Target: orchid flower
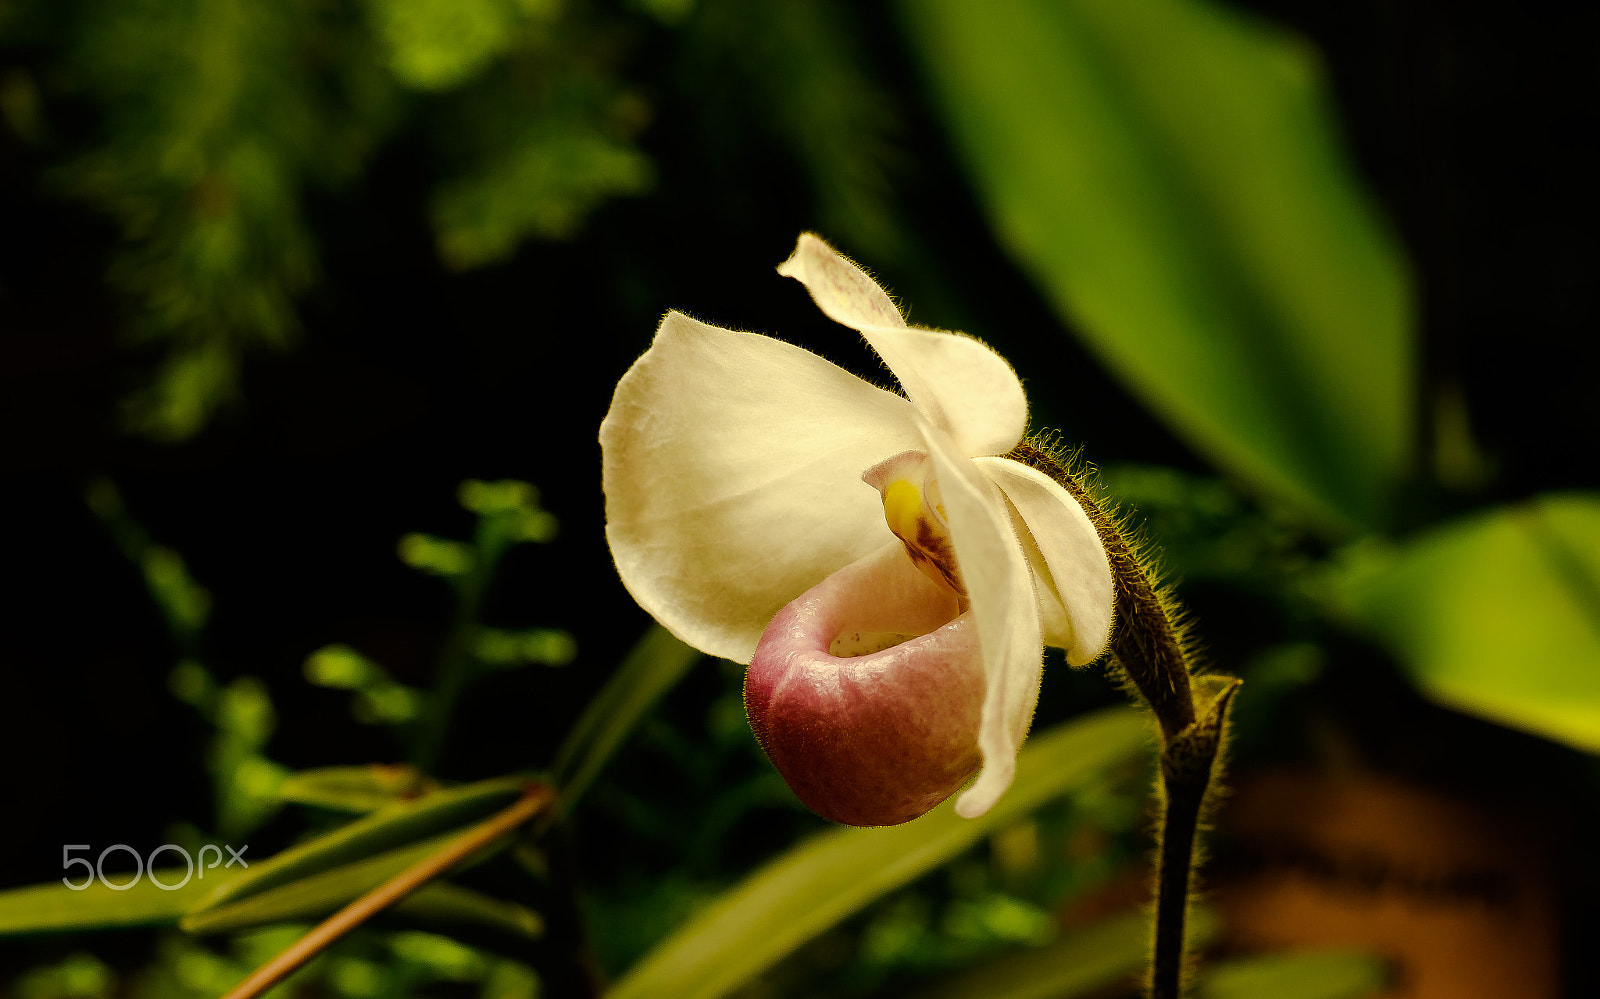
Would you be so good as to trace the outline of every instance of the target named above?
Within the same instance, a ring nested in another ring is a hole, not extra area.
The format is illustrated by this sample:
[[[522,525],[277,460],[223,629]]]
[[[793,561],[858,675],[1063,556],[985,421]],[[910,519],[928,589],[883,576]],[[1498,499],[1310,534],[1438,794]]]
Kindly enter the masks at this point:
[[[801,281],[825,315],[859,332],[898,381],[904,395],[879,388],[810,352],[772,337],[717,328],[674,311],[665,316],[650,348],[622,378],[600,432],[608,539],[623,583],[637,601],[677,637],[705,652],[749,665],[744,689],[750,722],[766,753],[803,802],[826,818],[857,825],[897,824],[926,812],[979,773],[955,805],[963,817],[981,816],[1007,789],[1037,701],[1044,644],[1060,647],[1074,666],[1097,658],[1110,636],[1113,597],[1111,568],[1095,528],[1077,501],[1051,477],[1005,456],[1022,440],[1027,418],[1026,396],[1014,371],[1000,355],[971,336],[909,326],[891,298],[865,271],[808,233],[778,272]]]

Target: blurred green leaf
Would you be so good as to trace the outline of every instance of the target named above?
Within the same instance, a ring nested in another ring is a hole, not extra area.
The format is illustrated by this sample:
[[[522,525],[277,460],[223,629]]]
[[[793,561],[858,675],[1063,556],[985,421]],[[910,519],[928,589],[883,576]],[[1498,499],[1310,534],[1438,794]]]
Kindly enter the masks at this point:
[[[528,236],[552,239],[569,238],[599,205],[615,196],[641,194],[652,184],[653,170],[650,161],[615,129],[576,116],[528,123],[522,129],[525,134],[487,157],[474,171],[439,185],[433,198],[432,215],[441,257],[451,268],[468,269],[507,260]]]
[[[69,955],[59,963],[35,968],[16,979],[11,988],[11,994],[17,999],[107,999],[116,993],[117,977],[115,970],[91,954],[80,952]]]
[[[746,877],[639,961],[608,994],[609,999],[668,996],[684,999],[714,999],[729,993],[815,935],[889,891],[942,864],[994,830],[1003,828],[1042,804],[1132,756],[1147,745],[1147,729],[1141,716],[1131,708],[1113,708],[1089,715],[1030,738],[1019,757],[1014,785],[986,815],[972,820],[956,817],[951,801],[909,824],[884,828],[837,828],[809,839]]]
[[[1200,999],[1358,999],[1375,993],[1385,986],[1387,976],[1384,962],[1369,954],[1345,951],[1275,953],[1236,959],[1219,963],[1204,973],[1198,990]]]
[[[483,926],[528,939],[537,939],[544,934],[544,922],[539,914],[521,905],[492,897],[450,883],[435,883],[426,886],[396,904],[391,911],[429,923],[464,924]]]
[[[56,882],[0,891],[0,936],[172,924],[216,886],[236,877],[239,871],[220,868],[189,879],[183,886],[167,891],[146,876],[126,889],[114,890],[97,881],[78,891]],[[160,869],[152,873],[164,884],[177,885],[184,880],[182,870]],[[113,875],[112,883],[121,883],[121,876]],[[73,873],[74,883],[81,881],[81,875]]]
[[[1095,351],[1174,428],[1216,462],[1328,524],[1379,524],[1390,487],[1407,464],[1412,412],[1412,310],[1405,263],[1343,159],[1314,52],[1300,41],[1227,8],[1194,0],[1004,0],[979,6],[955,0],[903,0],[904,20],[1001,240]]]
[[[472,547],[465,543],[436,537],[418,532],[403,535],[398,545],[398,554],[402,561],[413,568],[423,572],[448,578],[466,575],[474,569],[476,560]]]
[[[405,765],[372,764],[361,766],[328,767],[299,772],[286,777],[279,786],[278,793],[283,801],[359,814],[365,814],[414,796],[429,789],[429,780],[418,769]]]
[[[394,849],[446,830],[456,831],[509,805],[524,789],[524,779],[506,776],[434,793],[413,801],[394,804],[354,822],[278,854],[250,868],[249,872],[227,883],[191,910],[195,914],[371,857],[380,851]]]
[[[329,915],[411,866],[449,845],[460,834],[454,831],[416,844],[387,852],[256,894],[236,903],[213,907],[185,916],[178,925],[188,933],[228,932],[279,922],[316,920]],[[543,921],[529,909],[456,886],[433,882],[395,904],[394,911],[431,921],[483,925],[529,939],[542,934]],[[494,849],[488,846],[478,857]]]
[[[1497,509],[1446,525],[1391,549],[1369,544],[1346,553],[1336,580],[1336,600],[1358,625],[1386,644],[1424,690],[1445,705],[1594,752],[1600,752],[1600,496],[1589,494],[1548,495],[1516,507]]]
[[[1145,913],[1131,913],[1098,922],[1044,947],[1010,951],[993,960],[965,971],[926,993],[919,993],[920,999],[1064,999],[1093,994],[1138,975],[1148,961],[1151,941],[1150,919]],[[1216,935],[1217,921],[1208,910],[1198,909],[1192,913],[1187,935],[1191,948],[1203,947]]]
[[[558,807],[565,814],[575,804],[641,717],[701,659],[703,654],[653,624],[624,660],[608,683],[591,701],[559,749],[553,769],[560,792]]]
[[[367,7],[377,32],[387,45],[390,71],[405,85],[421,90],[447,90],[460,85],[485,67],[511,45],[514,9],[508,0],[368,0]]]
[[[178,925],[188,933],[205,933],[231,931],[278,922],[320,919],[449,844],[459,834],[453,831],[405,847],[385,852],[314,874],[265,890],[255,890],[242,900],[220,905],[207,904],[186,915]]]

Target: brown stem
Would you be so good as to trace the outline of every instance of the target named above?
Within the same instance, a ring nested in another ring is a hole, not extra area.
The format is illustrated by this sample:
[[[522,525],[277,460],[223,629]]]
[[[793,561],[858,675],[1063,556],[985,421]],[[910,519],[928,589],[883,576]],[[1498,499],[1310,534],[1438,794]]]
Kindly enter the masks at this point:
[[[543,783],[530,783],[517,802],[467,832],[439,851],[423,859],[349,904],[253,973],[222,999],[253,999],[274,986],[336,941],[375,915],[532,818],[553,799],[553,790]]]

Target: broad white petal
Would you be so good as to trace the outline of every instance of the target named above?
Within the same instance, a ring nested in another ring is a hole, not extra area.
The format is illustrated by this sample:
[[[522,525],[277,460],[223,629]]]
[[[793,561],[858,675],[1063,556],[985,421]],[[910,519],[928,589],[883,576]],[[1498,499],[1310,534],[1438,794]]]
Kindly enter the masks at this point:
[[[1016,445],[1027,424],[1027,405],[1022,385],[1008,362],[984,343],[964,334],[908,327],[891,298],[867,273],[815,235],[802,233],[793,255],[778,268],[780,274],[801,280],[825,315],[860,332],[899,381],[908,396],[935,426],[948,433],[963,456],[1002,454]]]
[[[977,629],[987,681],[978,740],[984,763],[976,782],[957,799],[956,813],[969,818],[985,813],[1010,785],[1014,775],[1016,754],[1028,730],[1040,688],[1042,643],[1032,581],[1024,552],[1014,531],[1002,494],[972,461],[959,454],[943,432],[924,425],[924,440],[933,460],[957,558]]]
[[[1083,666],[1097,657],[1110,639],[1114,595],[1111,567],[1096,529],[1078,502],[1065,489],[1044,473],[1006,458],[978,458],[975,463],[995,482],[1020,514],[1033,541],[1046,564],[1053,593],[1042,594],[1040,598],[1058,600],[1065,613],[1066,630],[1044,636],[1047,642],[1065,649],[1069,663]]]
[[[832,572],[891,541],[877,492],[859,479],[863,471],[888,456],[922,444],[914,409],[904,398],[871,385],[816,355],[768,336],[719,329],[672,311],[664,318],[652,346],[620,380],[600,432],[608,541],[624,584],[641,606],[681,639],[708,653],[747,663],[766,624],[780,608]]]

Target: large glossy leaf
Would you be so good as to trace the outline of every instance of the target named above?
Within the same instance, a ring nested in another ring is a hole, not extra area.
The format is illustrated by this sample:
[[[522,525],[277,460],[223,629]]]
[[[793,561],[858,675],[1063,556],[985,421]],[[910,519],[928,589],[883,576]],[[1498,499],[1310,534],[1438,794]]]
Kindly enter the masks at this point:
[[[166,891],[146,876],[127,889],[114,890],[96,881],[82,890],[73,890],[58,881],[0,892],[0,936],[173,924],[202,897],[223,882],[236,877],[236,870],[206,870],[203,878],[192,877],[180,887]],[[154,877],[163,884],[178,886],[192,869],[157,869]],[[113,885],[127,881],[128,874],[108,876]],[[74,881],[82,880],[75,871]]]
[[[1346,165],[1338,144],[1315,54],[1305,44],[1222,6],[1195,0],[902,0],[903,19],[1000,239],[1093,350],[1179,433],[1225,468],[1333,523],[1380,521],[1388,489],[1407,461],[1412,383],[1411,304],[1403,259]]]
[[[1205,970],[1198,991],[1200,999],[1361,999],[1375,994],[1385,986],[1387,976],[1384,962],[1373,955],[1360,952],[1331,950],[1275,953],[1228,960]]]
[[[1422,689],[1446,705],[1594,752],[1600,752],[1600,496],[1589,494],[1549,495],[1516,507],[1498,509],[1449,524],[1392,549],[1365,548],[1345,558],[1338,588],[1345,611],[1362,627],[1389,646]]]
[[[1015,783],[992,810],[976,820],[957,818],[950,801],[911,823],[887,828],[837,828],[810,839],[754,872],[650,952],[607,994],[612,999],[672,996],[678,999],[717,999],[743,984],[808,939],[887,892],[949,860],[983,836],[1014,821],[1044,803],[1129,758],[1147,745],[1147,728],[1133,709],[1117,708],[1095,713],[1030,738],[1019,756]]]
[[[1107,988],[1138,976],[1150,958],[1151,920],[1146,913],[1132,913],[1103,921],[1073,933],[1045,947],[1014,951],[967,971],[925,993],[917,993],[917,999],[1067,999],[1104,993]],[[1191,914],[1187,935],[1190,949],[1205,947],[1216,936],[1217,920],[1210,912],[1199,908]]]
[[[659,625],[652,625],[624,660],[610,680],[588,705],[559,750],[553,769],[561,791],[557,807],[561,812],[569,812],[643,714],[704,656],[675,637]]]

